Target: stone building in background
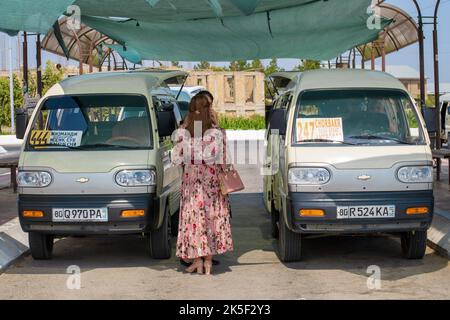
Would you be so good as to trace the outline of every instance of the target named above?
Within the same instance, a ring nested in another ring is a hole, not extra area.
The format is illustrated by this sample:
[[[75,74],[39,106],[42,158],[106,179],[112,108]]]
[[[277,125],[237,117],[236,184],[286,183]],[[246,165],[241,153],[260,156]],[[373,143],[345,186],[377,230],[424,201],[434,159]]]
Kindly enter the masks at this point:
[[[233,116],[249,116],[257,114],[258,115],[265,116],[265,105],[264,74],[259,72],[235,71],[189,71],[190,74],[186,82],[186,86],[201,86],[207,89],[214,95],[215,99],[214,107],[217,112]]]

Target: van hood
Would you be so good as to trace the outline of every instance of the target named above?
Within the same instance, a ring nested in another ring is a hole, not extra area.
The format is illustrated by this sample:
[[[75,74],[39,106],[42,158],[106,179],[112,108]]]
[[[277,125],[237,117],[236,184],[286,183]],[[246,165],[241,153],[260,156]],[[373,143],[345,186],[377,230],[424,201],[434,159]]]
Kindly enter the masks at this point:
[[[122,150],[118,151],[64,151],[60,152],[44,151],[46,152],[33,151],[23,152],[20,161],[20,167],[48,167],[60,173],[104,173],[109,172],[113,169],[120,166],[138,166],[147,167],[150,153],[156,151],[148,150]]]
[[[419,146],[405,145],[396,145],[394,146],[346,146],[330,147],[320,146],[308,147],[292,146],[288,153],[293,157],[288,159],[289,163],[298,163],[305,164],[324,163],[329,164],[338,169],[389,169],[397,163],[404,162],[417,162],[432,161],[431,152],[430,147],[423,145]]]

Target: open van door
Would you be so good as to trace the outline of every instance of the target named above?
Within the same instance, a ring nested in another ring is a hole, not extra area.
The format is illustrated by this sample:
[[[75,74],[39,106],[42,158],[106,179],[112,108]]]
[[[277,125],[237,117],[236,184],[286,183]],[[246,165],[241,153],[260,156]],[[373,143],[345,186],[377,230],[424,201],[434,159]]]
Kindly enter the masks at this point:
[[[267,84],[268,82],[269,89],[271,93],[273,101],[272,105],[266,107],[265,115],[266,117],[266,127],[267,129],[270,118],[271,112],[274,108],[275,101],[288,90],[293,88],[299,80],[302,73],[298,71],[284,71],[280,72],[271,73],[266,79]]]
[[[450,124],[450,94],[447,94],[440,97],[441,105],[441,113],[442,129],[444,130],[444,134],[443,138],[447,143],[449,142]]]
[[[273,87],[274,88],[277,95],[278,95],[287,90],[294,87],[297,82],[298,82],[300,77],[302,73],[298,71],[283,71],[281,72],[276,72],[269,75],[266,79]]]

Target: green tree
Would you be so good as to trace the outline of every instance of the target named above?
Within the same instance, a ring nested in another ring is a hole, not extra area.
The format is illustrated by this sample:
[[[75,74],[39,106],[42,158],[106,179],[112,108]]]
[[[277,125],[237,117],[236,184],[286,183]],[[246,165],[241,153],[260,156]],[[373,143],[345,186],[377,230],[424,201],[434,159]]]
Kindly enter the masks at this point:
[[[273,58],[269,63],[267,67],[266,67],[264,72],[266,76],[268,76],[273,73],[276,72],[280,71],[284,71],[284,69],[283,69],[278,66],[278,62],[277,59]]]
[[[207,70],[211,69],[211,65],[210,62],[206,61],[201,61],[196,65],[194,66],[194,70]]]
[[[236,61],[231,61],[229,65],[229,70],[232,71],[244,71],[250,69],[251,67],[246,60],[234,60]]]
[[[314,60],[309,60],[305,59],[307,60],[301,60],[301,64],[300,64],[293,69],[296,70],[303,72],[307,70],[321,69],[320,61]]]
[[[250,69],[251,69],[255,71],[260,71],[264,72],[264,67],[260,59],[254,59],[256,60],[252,60],[250,64]]]
[[[54,63],[49,60],[48,60],[46,64],[45,70],[42,76],[43,91],[43,95],[54,85],[61,81],[64,77],[64,71],[62,68],[58,69]]]
[[[10,107],[10,84],[9,77],[0,77],[0,134],[2,132],[1,127],[4,126],[10,127],[11,120]],[[20,81],[16,75],[13,75],[13,80],[14,107],[18,108],[23,105],[23,96],[22,87]]]
[[[171,61],[171,66],[174,67],[181,68],[181,65],[179,61]]]

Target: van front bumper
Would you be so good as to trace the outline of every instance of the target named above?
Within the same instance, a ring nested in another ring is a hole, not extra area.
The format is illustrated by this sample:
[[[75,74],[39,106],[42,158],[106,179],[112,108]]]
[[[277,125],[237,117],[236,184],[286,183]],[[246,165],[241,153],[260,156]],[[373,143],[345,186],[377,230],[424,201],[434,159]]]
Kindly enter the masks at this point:
[[[158,209],[157,205],[160,201],[156,201],[154,194],[124,194],[119,195],[19,195],[18,200],[19,218],[21,226],[24,232],[40,232],[48,234],[61,235],[77,235],[100,234],[106,235],[111,234],[132,234],[145,232],[150,230],[156,223]],[[52,218],[52,210],[56,208],[108,208],[108,222],[54,222]],[[123,210],[145,210],[145,215],[141,217],[125,218],[120,216]],[[27,210],[44,212],[44,216],[40,218],[25,218],[22,213]]]
[[[375,232],[384,233],[391,233],[417,230],[427,230],[430,226],[432,221],[434,206],[434,201],[433,190],[427,191],[387,192],[371,192],[323,193],[312,193],[290,192],[286,201],[287,215],[286,220],[289,228],[295,232],[304,233],[371,233]],[[337,219],[337,207],[342,206],[372,206],[375,205],[395,205],[395,218],[369,218]],[[306,217],[300,216],[299,211],[302,209],[322,209],[326,214],[322,217]],[[426,207],[430,210],[428,214],[410,215],[406,214],[406,210],[411,207]]]

